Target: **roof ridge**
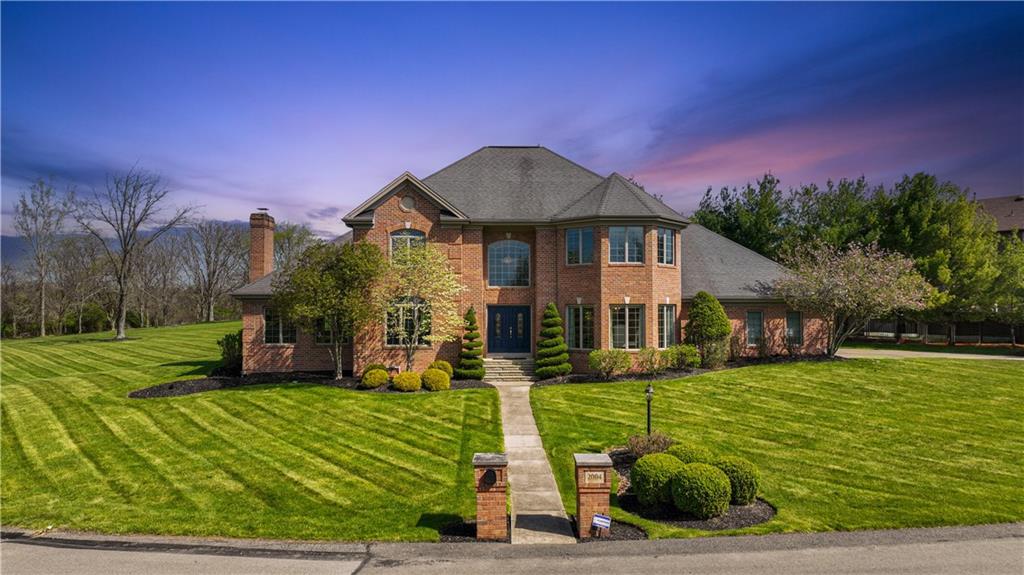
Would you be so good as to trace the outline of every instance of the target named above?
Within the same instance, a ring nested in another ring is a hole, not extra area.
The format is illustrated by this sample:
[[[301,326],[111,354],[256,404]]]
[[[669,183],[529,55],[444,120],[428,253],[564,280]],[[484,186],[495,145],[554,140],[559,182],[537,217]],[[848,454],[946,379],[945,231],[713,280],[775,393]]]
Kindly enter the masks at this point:
[[[604,213],[604,210],[608,200],[611,187],[612,183],[614,182],[616,177],[621,178],[621,176],[616,172],[612,172],[606,179],[603,183],[608,182],[604,190],[604,194],[599,204],[597,212],[599,215]]]
[[[618,175],[621,180],[623,180],[627,188],[643,203],[645,207],[653,213],[656,213],[650,202],[655,202],[663,206],[674,213],[681,216],[676,210],[654,197],[641,187],[630,180],[615,172],[613,175]]]
[[[554,219],[558,216],[568,211],[573,207],[595,192],[595,190],[607,181],[607,178],[605,178],[589,189],[574,200],[558,211],[553,214],[551,219]]]
[[[579,168],[593,175],[606,180],[606,177],[570,159],[569,158],[542,145],[536,146],[541,149],[545,150],[555,156],[562,159]]]

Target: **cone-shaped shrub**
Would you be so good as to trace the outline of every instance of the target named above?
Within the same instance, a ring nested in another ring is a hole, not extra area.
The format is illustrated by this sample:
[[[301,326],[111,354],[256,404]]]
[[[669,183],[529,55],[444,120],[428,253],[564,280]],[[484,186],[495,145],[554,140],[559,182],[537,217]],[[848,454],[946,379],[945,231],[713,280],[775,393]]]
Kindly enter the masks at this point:
[[[454,378],[459,379],[469,379],[482,380],[485,374],[485,370],[483,366],[482,351],[483,342],[479,340],[481,336],[474,309],[470,306],[464,317],[464,330],[462,350],[460,354],[459,367],[454,370]]]
[[[687,341],[696,345],[700,351],[703,367],[713,369],[721,367],[725,362],[726,342],[731,332],[731,323],[721,303],[712,295],[704,291],[697,292],[691,302],[686,330]]]
[[[545,309],[540,333],[541,339],[537,342],[536,365],[535,376],[541,380],[566,375],[571,372],[572,367],[569,361],[568,348],[563,337],[562,320],[554,303],[549,303]]]

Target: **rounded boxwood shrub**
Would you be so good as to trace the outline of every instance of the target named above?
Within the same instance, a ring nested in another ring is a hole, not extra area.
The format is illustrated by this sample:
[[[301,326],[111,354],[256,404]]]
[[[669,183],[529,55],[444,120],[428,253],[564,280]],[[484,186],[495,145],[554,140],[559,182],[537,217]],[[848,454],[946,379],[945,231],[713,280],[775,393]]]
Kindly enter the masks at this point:
[[[672,503],[671,486],[672,477],[683,468],[684,464],[674,457],[663,453],[656,453],[643,456],[636,461],[630,473],[630,482],[632,489],[640,504],[648,507]]]
[[[541,337],[537,342],[536,363],[535,376],[540,380],[567,375],[573,368],[569,362],[568,348],[563,337],[562,319],[554,303],[549,303],[546,307],[543,315]]]
[[[371,369],[364,372],[363,376],[359,384],[359,387],[365,389],[371,389],[380,387],[388,383],[389,375],[385,370],[379,369]]]
[[[375,370],[382,370],[388,373],[388,368],[386,365],[379,363],[375,363],[364,366],[363,375],[370,371]]]
[[[459,367],[454,370],[453,374],[456,379],[468,379],[483,380],[485,371],[482,356],[483,341],[479,341],[481,337],[478,326],[474,308],[470,307],[464,316],[464,330],[462,350],[460,354]]]
[[[410,371],[406,371],[393,376],[392,383],[393,388],[399,391],[409,392],[421,390],[422,382],[420,374]]]
[[[451,388],[450,380],[450,376],[443,370],[435,368],[429,368],[422,373],[422,383],[423,387],[430,391],[438,391],[447,390]]]
[[[714,465],[728,477],[731,488],[731,503],[738,505],[747,505],[753,502],[757,495],[760,482],[760,472],[756,465],[745,459],[733,456],[725,456],[715,460]]]
[[[436,360],[429,365],[427,369],[438,369],[444,372],[451,378],[453,374],[453,369],[452,365],[448,362],[444,360]]]
[[[729,479],[724,472],[713,466],[702,463],[685,464],[675,472],[670,481],[672,499],[676,507],[680,510],[701,519],[705,519],[723,514],[728,508],[731,496],[731,489]]]
[[[697,463],[704,463],[709,464],[713,462],[714,456],[710,450],[702,446],[685,442],[680,443],[676,442],[665,451],[670,455],[677,458],[684,464]]]

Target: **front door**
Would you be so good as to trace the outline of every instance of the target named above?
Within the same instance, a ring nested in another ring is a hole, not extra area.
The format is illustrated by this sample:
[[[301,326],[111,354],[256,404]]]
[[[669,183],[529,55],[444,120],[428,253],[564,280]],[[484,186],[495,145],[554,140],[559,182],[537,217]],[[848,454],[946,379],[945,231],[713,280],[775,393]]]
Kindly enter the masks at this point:
[[[496,306],[488,306],[488,353],[530,353],[530,306]]]

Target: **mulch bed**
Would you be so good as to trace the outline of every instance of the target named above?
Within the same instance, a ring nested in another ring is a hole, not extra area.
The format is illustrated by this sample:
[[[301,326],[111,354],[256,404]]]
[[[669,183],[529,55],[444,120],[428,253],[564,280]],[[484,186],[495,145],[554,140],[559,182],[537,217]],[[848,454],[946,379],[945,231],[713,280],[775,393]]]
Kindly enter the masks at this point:
[[[426,390],[414,392],[402,392],[394,390],[387,386],[371,389],[358,389],[359,379],[351,377],[335,380],[332,375],[320,373],[296,373],[275,373],[255,374],[244,376],[212,376],[204,378],[171,382],[157,385],[133,391],[127,395],[131,398],[150,398],[175,397],[210,391],[237,388],[255,385],[299,383],[320,385],[370,393],[433,393]],[[475,380],[452,380],[451,390],[494,387],[491,384]]]
[[[577,539],[581,543],[586,543],[608,541],[629,541],[646,540],[648,537],[647,533],[640,527],[612,519],[608,535],[601,537],[597,537],[593,536],[585,539]],[[576,516],[570,515],[574,533],[578,532],[576,520]]]
[[[446,525],[439,530],[441,543],[500,543],[503,541],[478,541],[476,538],[476,523],[474,519],[469,521],[460,521]],[[508,536],[503,543],[511,543],[511,534],[512,530],[511,521],[511,515],[508,518]]]
[[[730,505],[728,511],[721,516],[708,519],[698,519],[681,512],[669,505],[663,508],[649,509],[641,506],[631,493],[618,497],[619,506],[624,510],[649,520],[656,521],[662,524],[681,528],[714,531],[745,528],[769,521],[776,513],[774,507],[760,499],[749,505]]]

